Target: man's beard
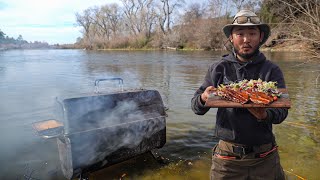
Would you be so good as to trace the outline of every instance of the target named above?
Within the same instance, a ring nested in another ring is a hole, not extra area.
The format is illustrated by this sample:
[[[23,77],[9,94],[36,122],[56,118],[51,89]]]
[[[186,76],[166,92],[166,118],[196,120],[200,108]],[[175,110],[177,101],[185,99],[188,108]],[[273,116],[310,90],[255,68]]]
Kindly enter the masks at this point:
[[[244,59],[247,59],[248,60],[255,56],[259,53],[259,47],[256,48],[252,53],[248,54],[246,54],[240,53],[238,49],[234,47],[234,50],[236,54]]]

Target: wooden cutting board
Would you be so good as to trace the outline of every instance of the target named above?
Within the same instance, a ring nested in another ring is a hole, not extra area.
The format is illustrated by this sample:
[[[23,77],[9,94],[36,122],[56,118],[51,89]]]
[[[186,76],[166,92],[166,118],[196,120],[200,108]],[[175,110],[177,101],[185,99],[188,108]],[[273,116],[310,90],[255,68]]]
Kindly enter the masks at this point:
[[[277,101],[275,101],[268,105],[265,105],[255,104],[251,102],[244,104],[238,103],[223,99],[222,97],[216,96],[213,95],[209,97],[205,105],[206,107],[217,108],[221,107],[232,108],[242,108],[257,107],[276,108],[290,108],[291,106],[291,104],[289,96],[287,89],[277,89],[282,93],[280,97]]]

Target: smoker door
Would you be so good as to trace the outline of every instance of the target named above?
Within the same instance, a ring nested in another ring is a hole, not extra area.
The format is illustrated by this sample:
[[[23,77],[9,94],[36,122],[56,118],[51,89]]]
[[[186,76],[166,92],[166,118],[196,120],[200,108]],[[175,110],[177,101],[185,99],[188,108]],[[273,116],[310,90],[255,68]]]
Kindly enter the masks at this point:
[[[156,118],[133,122],[99,129],[72,134],[58,139],[58,145],[62,169],[66,177],[70,179],[77,177],[82,173],[87,172],[92,172],[100,169],[126,160],[153,149],[163,147],[166,142],[166,136],[165,117],[158,117]]]

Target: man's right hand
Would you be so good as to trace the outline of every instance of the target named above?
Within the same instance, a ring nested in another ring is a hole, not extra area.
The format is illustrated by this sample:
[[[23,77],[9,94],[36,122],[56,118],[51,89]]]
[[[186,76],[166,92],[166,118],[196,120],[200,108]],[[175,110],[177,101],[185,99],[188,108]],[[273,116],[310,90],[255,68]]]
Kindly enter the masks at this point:
[[[207,100],[210,94],[214,93],[212,92],[217,88],[215,88],[212,86],[208,86],[205,91],[201,94],[201,100],[205,103]]]

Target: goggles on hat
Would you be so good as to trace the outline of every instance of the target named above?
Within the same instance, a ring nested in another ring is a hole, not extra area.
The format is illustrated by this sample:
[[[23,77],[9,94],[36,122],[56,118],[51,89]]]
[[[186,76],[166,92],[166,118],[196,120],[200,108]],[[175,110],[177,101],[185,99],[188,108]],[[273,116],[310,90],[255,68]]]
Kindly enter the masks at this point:
[[[252,24],[260,24],[260,20],[259,17],[255,16],[240,16],[236,17],[233,21],[232,24],[235,22],[237,22],[237,24],[244,24],[250,21]]]

